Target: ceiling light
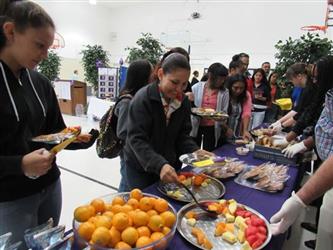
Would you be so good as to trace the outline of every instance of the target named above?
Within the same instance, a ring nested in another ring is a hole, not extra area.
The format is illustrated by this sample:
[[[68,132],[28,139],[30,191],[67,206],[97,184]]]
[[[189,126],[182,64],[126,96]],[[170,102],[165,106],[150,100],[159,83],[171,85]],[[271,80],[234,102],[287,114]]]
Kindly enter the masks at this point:
[[[94,5],[98,4],[97,3],[97,0],[89,0],[89,4]]]

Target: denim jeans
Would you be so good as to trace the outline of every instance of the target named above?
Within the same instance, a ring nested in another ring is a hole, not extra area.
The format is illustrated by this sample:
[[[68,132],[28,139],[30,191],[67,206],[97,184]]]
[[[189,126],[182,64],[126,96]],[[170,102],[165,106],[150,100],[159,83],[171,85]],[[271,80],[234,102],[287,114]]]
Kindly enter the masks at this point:
[[[47,221],[52,216],[55,225],[59,224],[62,202],[61,183],[60,178],[58,180],[39,192],[33,195],[12,201],[4,202],[0,202],[0,235],[4,234],[8,232],[12,232],[12,243],[20,241],[24,242],[19,249],[27,249],[24,240],[24,232],[26,229],[34,227]]]
[[[121,178],[118,190],[118,192],[129,192],[130,190],[127,179],[126,172],[126,166],[123,154],[121,152],[120,157],[120,170]]]

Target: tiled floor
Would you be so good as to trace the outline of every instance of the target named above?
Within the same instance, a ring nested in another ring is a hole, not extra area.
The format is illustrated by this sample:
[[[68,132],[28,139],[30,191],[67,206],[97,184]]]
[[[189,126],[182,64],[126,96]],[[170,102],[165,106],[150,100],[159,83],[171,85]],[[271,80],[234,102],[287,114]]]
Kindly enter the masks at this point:
[[[63,169],[61,170],[62,174],[61,180],[62,180],[63,203],[62,212],[60,223],[65,224],[67,228],[71,228],[72,224],[73,212],[76,207],[89,201],[94,198],[116,192],[115,190],[111,188],[87,179],[84,176],[88,177],[116,188],[118,187],[120,179],[119,168],[119,158],[113,159],[102,159],[97,156],[94,146],[86,150],[79,150],[75,151],[65,150],[59,153],[57,161],[59,165],[66,169],[70,170],[70,172]],[[290,239],[286,241],[283,250],[304,250],[309,249],[304,246],[304,240],[309,240],[314,238],[314,234],[313,234],[301,229],[299,225],[301,221],[309,221],[314,222],[315,215],[315,211],[313,208],[309,208],[306,212],[301,213],[293,228],[292,234]],[[67,126],[81,125],[83,131],[89,131],[92,127],[98,128],[98,123],[89,121],[85,118],[63,115]],[[76,173],[81,174],[82,176],[75,174]]]

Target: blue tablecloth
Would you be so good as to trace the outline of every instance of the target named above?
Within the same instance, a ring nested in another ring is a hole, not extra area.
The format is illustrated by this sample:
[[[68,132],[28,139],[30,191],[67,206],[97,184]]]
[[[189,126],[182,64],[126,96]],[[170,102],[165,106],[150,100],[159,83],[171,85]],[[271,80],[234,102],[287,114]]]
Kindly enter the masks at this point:
[[[294,166],[290,166],[288,173],[290,177],[287,182],[283,191],[276,193],[269,193],[242,186],[234,182],[233,178],[222,181],[226,188],[226,192],[223,198],[228,199],[234,199],[240,203],[247,205],[261,213],[268,221],[273,214],[277,212],[281,207],[285,200],[289,198],[296,185],[298,178],[298,168]],[[258,165],[264,162],[264,161],[258,159],[254,159],[251,152],[246,156],[237,156],[234,145],[228,144],[216,150],[215,153],[220,156],[236,157],[251,165]],[[177,249],[184,250],[197,248],[189,243],[177,232],[176,232],[175,236],[168,249]],[[281,250],[286,235],[281,235],[279,236],[274,236],[268,245],[263,249],[268,250]],[[163,196],[157,189],[157,184],[153,184],[142,191],[161,196]],[[170,202],[177,211],[186,204],[184,203],[176,201],[164,196],[164,198]],[[190,169],[190,167],[186,167],[186,171]]]

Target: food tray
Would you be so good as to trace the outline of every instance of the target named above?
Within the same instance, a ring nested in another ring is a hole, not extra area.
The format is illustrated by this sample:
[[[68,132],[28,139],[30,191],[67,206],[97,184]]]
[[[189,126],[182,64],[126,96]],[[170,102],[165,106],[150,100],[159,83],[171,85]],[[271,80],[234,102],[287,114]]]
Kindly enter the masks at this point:
[[[271,190],[268,185],[267,188],[262,187],[262,188],[255,185],[258,183],[255,179],[245,179],[244,176],[246,174],[250,171],[256,167],[257,166],[246,166],[246,167],[238,176],[234,181],[238,184],[241,185],[255,189],[267,192],[274,193],[280,191],[284,189],[284,184],[290,177],[287,173],[288,166],[279,166],[282,167],[285,174],[280,175],[279,181],[277,175],[274,171],[268,170],[264,176],[267,175],[268,178],[273,185],[282,185],[282,189],[280,190]],[[274,164],[268,162],[261,165],[262,166],[266,166],[268,167],[277,169],[279,167]]]
[[[61,131],[60,132],[51,134],[43,135],[38,136],[31,139],[34,142],[39,142],[49,144],[58,144],[65,140],[70,138],[80,133],[81,128],[79,127],[68,127]]]
[[[218,179],[224,179],[228,178],[233,177],[241,172],[242,172],[246,165],[243,161],[239,161],[237,158],[233,158],[233,160],[229,162],[226,162],[225,165],[221,166],[212,166],[201,168],[200,168],[198,172],[211,176]]]
[[[204,231],[207,237],[213,244],[212,250],[217,250],[221,249],[226,250],[241,250],[241,243],[237,242],[232,245],[225,241],[220,237],[214,237],[215,225],[216,223],[225,219],[220,214],[217,218],[213,218],[203,211],[194,203],[190,203],[183,207],[178,211],[177,218],[177,229],[180,234],[189,242],[200,249],[205,249],[204,247],[198,244],[196,239],[191,233],[192,227],[187,223],[187,219],[185,218],[185,214],[190,211],[194,211],[198,214],[200,219],[197,220],[196,227],[198,227]],[[265,222],[267,231],[267,238],[263,244],[255,250],[259,250],[263,248],[268,244],[272,237],[268,221],[260,213],[253,209],[247,206],[238,203],[238,206],[242,206],[259,217]],[[218,201],[206,200],[200,202],[216,202]]]
[[[225,165],[226,162],[234,160],[231,158],[217,156],[199,155],[195,153],[188,153],[190,154],[185,154],[180,156],[179,159],[181,162],[187,165],[194,167],[200,167],[217,166],[221,166]]]
[[[225,194],[226,190],[225,186],[218,180],[209,176],[206,176],[206,178],[210,179],[210,180],[209,184],[205,187],[201,186],[195,187],[197,186],[192,185],[188,187],[194,194],[197,200],[210,199],[216,199],[220,198]],[[191,202],[194,200],[193,199],[189,193],[182,187],[174,183],[164,183],[160,181],[157,188],[161,193],[175,200],[181,201],[184,202]],[[176,191],[178,190],[183,196],[181,197],[176,197],[167,193],[169,191]]]
[[[196,115],[204,118],[217,119],[227,119],[229,117],[228,114],[225,113],[221,111],[213,111],[209,109],[208,110],[204,108],[193,108],[192,107],[191,112]]]
[[[262,159],[265,160],[278,163],[280,164],[293,165],[298,165],[300,159],[299,155],[293,156],[295,157],[289,158],[285,157],[283,153],[282,153],[280,149],[271,148],[259,145],[255,145],[253,154],[254,158]]]

